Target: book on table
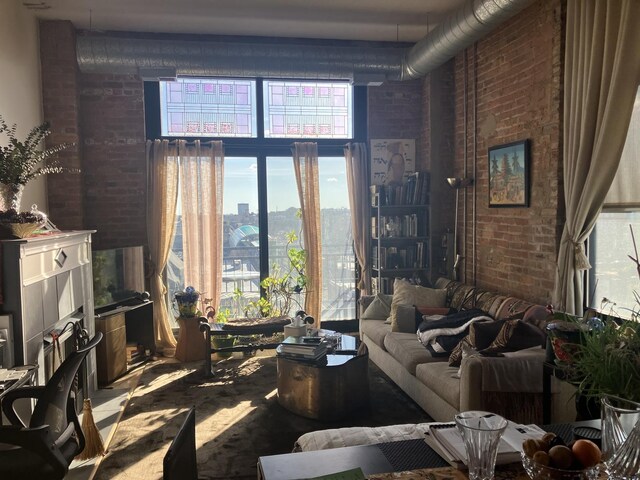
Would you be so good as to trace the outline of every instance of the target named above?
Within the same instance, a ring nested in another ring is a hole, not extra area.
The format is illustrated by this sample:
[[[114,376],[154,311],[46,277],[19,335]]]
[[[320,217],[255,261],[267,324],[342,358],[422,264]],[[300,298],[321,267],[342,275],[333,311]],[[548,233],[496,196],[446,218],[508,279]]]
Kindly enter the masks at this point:
[[[320,358],[327,354],[327,343],[316,339],[319,337],[293,337],[291,336],[286,338],[277,348],[276,350],[278,354],[300,357],[300,358],[315,359]]]
[[[447,462],[458,468],[464,468],[468,461],[465,445],[460,432],[454,423],[435,423],[430,425],[425,437],[426,443]],[[521,461],[520,453],[522,449],[522,443],[527,439],[540,439],[546,432],[536,425],[523,425],[508,421],[508,425],[500,441],[496,462],[497,466]]]

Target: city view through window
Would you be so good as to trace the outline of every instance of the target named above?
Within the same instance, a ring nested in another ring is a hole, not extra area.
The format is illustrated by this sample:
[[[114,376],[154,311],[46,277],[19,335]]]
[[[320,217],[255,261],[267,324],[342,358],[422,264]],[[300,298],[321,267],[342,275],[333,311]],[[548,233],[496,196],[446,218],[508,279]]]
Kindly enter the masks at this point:
[[[273,274],[274,263],[284,270],[288,269],[287,235],[294,231],[298,238],[292,246],[303,249],[302,223],[298,213],[300,206],[291,157],[266,157],[266,164],[267,214],[267,225],[260,225],[257,166],[258,159],[254,157],[242,158],[225,158],[223,206],[223,267],[220,305],[216,309],[228,310],[232,318],[244,316],[247,304],[260,298],[260,258],[261,248],[259,235],[261,227],[268,230],[268,242],[269,274]],[[322,321],[355,319],[355,259],[352,245],[351,222],[346,180],[344,157],[321,157],[319,161],[323,284]],[[168,264],[167,277],[169,297],[173,299],[173,293],[184,288],[182,238],[187,232],[183,232],[179,206],[174,240]],[[290,315],[304,306],[304,295],[296,295]]]

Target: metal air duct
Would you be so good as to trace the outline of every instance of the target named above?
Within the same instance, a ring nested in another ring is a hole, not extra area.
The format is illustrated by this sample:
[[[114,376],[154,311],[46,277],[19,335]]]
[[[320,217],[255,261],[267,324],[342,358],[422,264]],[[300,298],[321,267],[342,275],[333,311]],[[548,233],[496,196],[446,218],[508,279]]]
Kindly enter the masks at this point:
[[[147,79],[177,75],[320,79],[349,79],[358,84],[372,84],[390,80],[407,80],[422,77],[445,62],[530,4],[532,0],[473,0],[448,18],[407,52],[407,46],[400,44],[385,44],[381,42],[332,42],[242,37],[238,39],[226,37],[188,39],[147,35],[137,36],[84,34],[77,37],[77,59],[80,71],[90,73],[136,73]]]
[[[398,79],[403,57],[407,46],[394,44],[370,46],[371,42],[342,42],[335,44],[307,41],[278,41],[274,39],[224,39],[200,40],[134,38],[100,35],[83,35],[77,37],[77,58],[80,71],[90,73],[138,73],[152,77],[154,72],[174,72],[179,75],[282,78],[335,79],[347,79],[362,82]]]
[[[455,56],[459,52],[485,36],[492,30],[530,4],[533,0],[475,0],[465,4],[465,6],[445,19],[441,24],[410,49],[403,63],[401,79],[406,80],[422,77]]]

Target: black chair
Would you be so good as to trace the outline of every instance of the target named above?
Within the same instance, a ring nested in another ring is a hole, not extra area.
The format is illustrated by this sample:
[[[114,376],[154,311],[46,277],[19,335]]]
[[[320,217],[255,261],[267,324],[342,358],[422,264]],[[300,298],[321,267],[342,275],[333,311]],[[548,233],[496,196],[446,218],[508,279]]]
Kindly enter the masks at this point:
[[[72,388],[75,378],[86,356],[102,340],[102,333],[98,332],[86,345],[69,355],[44,386],[29,386],[20,388],[8,393],[2,400],[2,410],[11,424],[7,426],[0,426],[0,478],[16,480],[25,479],[49,479],[56,480],[64,478],[74,457],[84,449],[85,440],[75,408],[75,403]],[[35,399],[36,403],[28,426],[24,424],[17,414],[13,404],[17,399]]]
[[[172,442],[163,460],[163,480],[197,480],[198,476],[196,455],[195,432],[195,407],[192,407],[187,414],[186,418]]]

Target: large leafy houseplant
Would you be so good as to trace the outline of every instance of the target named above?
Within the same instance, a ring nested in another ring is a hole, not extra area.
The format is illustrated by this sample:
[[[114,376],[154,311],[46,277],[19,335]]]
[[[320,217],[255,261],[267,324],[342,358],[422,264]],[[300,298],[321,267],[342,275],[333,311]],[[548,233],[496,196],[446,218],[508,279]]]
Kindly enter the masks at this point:
[[[582,326],[580,342],[575,347],[572,355],[571,368],[577,383],[579,395],[598,398],[604,395],[611,395],[640,403],[640,296],[635,291],[636,307],[627,311],[624,319],[616,313],[615,303],[603,298],[599,312],[588,311],[580,322]],[[640,264],[633,229],[630,227],[636,257],[628,256],[635,264],[640,278]]]
[[[300,300],[306,289],[307,279],[305,273],[307,251],[301,247],[293,246],[298,240],[297,234],[292,231],[286,234],[286,251],[288,262],[284,267],[274,262],[272,266],[271,275],[263,279],[260,284],[265,293],[264,297],[256,301],[249,302],[244,315],[248,316],[253,315],[261,318],[280,316],[286,316],[290,314],[294,306],[298,309],[302,308]]]
[[[61,151],[73,145],[66,143],[45,149],[41,148],[43,140],[51,134],[49,123],[45,122],[31,129],[23,142],[16,137],[17,124],[13,124],[10,128],[4,119],[0,115],[0,134],[4,134],[8,141],[7,145],[0,145],[0,182],[3,186],[3,195],[5,199],[5,208],[19,210],[19,202],[23,186],[31,180],[39,176],[54,173],[79,173],[78,169],[63,167],[57,159],[50,160]]]

